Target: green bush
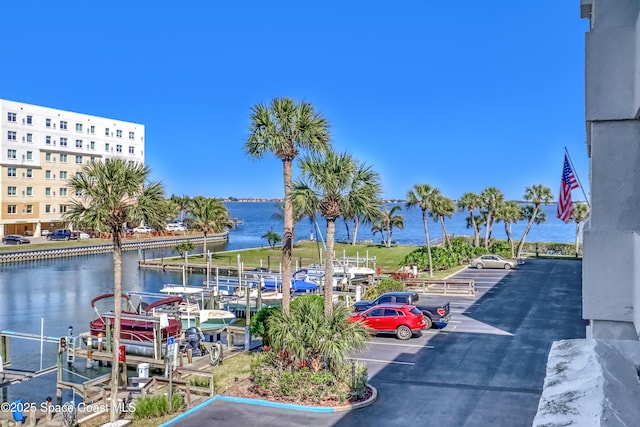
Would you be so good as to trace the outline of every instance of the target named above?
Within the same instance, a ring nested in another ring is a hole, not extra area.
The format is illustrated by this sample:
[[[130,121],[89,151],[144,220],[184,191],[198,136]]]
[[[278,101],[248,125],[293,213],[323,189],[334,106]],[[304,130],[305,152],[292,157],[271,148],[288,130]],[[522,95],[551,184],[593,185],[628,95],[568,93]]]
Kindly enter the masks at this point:
[[[149,395],[139,398],[136,402],[136,409],[134,413],[134,419],[144,419],[161,417],[170,413],[169,410],[169,401],[167,395]],[[172,394],[172,412],[180,411],[185,405],[184,396],[175,389]]]
[[[267,321],[270,316],[276,311],[281,311],[281,307],[267,307],[263,308],[251,318],[250,326],[249,328],[252,336],[258,336],[262,338],[263,345],[269,345],[268,338],[266,333],[267,327]]]
[[[489,248],[489,253],[496,254],[502,256],[506,258],[511,258],[511,246],[507,241],[501,240],[493,242]],[[514,245],[515,247],[515,242]]]
[[[375,299],[379,296],[386,292],[401,291],[406,291],[406,285],[402,282],[390,279],[382,279],[375,285],[369,286],[366,290],[361,299],[370,300]]]

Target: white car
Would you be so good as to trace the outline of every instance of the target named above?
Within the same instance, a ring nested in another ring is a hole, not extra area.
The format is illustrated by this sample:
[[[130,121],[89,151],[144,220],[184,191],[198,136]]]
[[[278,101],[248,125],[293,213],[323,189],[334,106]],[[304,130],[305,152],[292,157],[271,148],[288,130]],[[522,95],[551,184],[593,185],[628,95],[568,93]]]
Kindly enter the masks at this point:
[[[152,229],[148,226],[139,226],[133,229],[134,234],[135,233],[151,233],[152,231]]]
[[[79,232],[78,235],[78,239],[80,240],[89,239],[90,237],[90,235],[88,233],[84,232]]]
[[[186,231],[186,227],[184,225],[176,223],[170,223],[166,225],[165,229],[168,231],[176,232],[177,231]]]

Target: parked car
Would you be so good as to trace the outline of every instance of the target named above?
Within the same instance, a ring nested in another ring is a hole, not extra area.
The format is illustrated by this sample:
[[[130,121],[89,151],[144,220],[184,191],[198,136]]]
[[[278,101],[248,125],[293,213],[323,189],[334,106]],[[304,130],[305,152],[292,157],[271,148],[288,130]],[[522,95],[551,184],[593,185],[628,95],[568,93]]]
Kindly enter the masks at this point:
[[[5,244],[14,244],[18,245],[23,244],[27,244],[31,243],[31,241],[19,235],[7,235],[2,238],[2,243]]]
[[[152,231],[152,229],[150,227],[146,226],[137,226],[139,227],[135,227],[133,230],[134,233],[151,233]]]
[[[398,339],[407,340],[424,329],[426,325],[423,313],[416,306],[403,304],[388,303],[375,306],[363,312],[354,312],[348,319],[349,322],[362,322],[368,327],[379,333],[394,333]]]
[[[46,237],[47,240],[69,240],[73,238],[72,236],[72,232],[70,230],[66,229],[57,229],[52,232],[49,232]]]
[[[374,306],[389,303],[404,304],[416,306],[424,315],[426,325],[425,329],[429,329],[433,326],[439,328],[443,328],[447,326],[451,316],[449,299],[434,297],[429,297],[421,302],[417,292],[407,291],[395,291],[385,293],[373,300],[362,300],[355,303],[353,307],[355,311],[364,311]]]
[[[509,269],[516,268],[517,264],[518,264],[516,260],[508,259],[502,257],[498,255],[492,254],[486,254],[473,259],[470,262],[470,266],[474,267],[478,269],[487,268],[492,268]]]
[[[168,231],[177,232],[186,231],[186,227],[184,227],[184,225],[177,223],[170,223],[166,225],[165,229]]]

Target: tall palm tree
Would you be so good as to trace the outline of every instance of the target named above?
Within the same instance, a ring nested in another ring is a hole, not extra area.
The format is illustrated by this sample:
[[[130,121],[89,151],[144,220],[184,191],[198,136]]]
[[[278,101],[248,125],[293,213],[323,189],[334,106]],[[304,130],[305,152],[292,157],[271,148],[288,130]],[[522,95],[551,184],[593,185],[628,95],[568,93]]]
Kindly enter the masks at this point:
[[[495,187],[488,187],[479,194],[482,201],[482,208],[483,212],[486,217],[485,232],[485,240],[484,244],[486,249],[488,249],[490,243],[493,226],[495,222],[495,217],[497,209],[504,203],[504,196],[502,192]]]
[[[455,211],[455,203],[450,199],[442,195],[439,195],[432,200],[431,215],[435,221],[439,221],[441,225],[442,231],[443,246],[445,245],[450,248],[451,244],[445,225],[445,217],[452,218]]]
[[[520,207],[516,201],[507,201],[501,206],[497,209],[496,214],[496,220],[504,222],[506,236],[511,249],[511,255],[512,259],[515,255],[514,248],[514,241],[512,237],[512,224],[522,219],[522,212]]]
[[[263,157],[268,153],[272,153],[283,162],[284,199],[285,207],[283,242],[282,275],[283,283],[289,283],[291,279],[291,268],[293,237],[294,217],[290,194],[292,186],[292,164],[301,149],[321,153],[330,149],[329,124],[325,118],[314,110],[312,105],[304,101],[297,104],[290,98],[274,98],[269,106],[261,103],[254,106],[250,117],[251,121],[248,138],[244,146],[245,152],[251,157],[258,159]],[[283,311],[288,314],[290,307],[290,290],[288,286],[283,286]]]
[[[319,211],[321,216],[326,220],[326,244],[324,293],[325,301],[325,316],[330,317],[333,307],[333,263],[336,219],[343,215],[344,208],[355,201],[361,206],[368,204],[374,207],[379,205],[381,187],[378,180],[378,175],[374,173],[357,175],[360,165],[348,153],[336,153],[332,150],[322,154],[312,154],[304,156],[300,161],[301,179],[293,185],[292,195],[306,212]]]
[[[372,167],[362,162],[356,163],[356,168],[351,178],[351,182],[347,191],[347,203],[343,210],[343,218],[346,225],[349,221],[353,221],[353,235],[351,244],[356,245],[359,226],[360,223],[371,224],[374,220],[379,218],[381,213],[381,206],[382,202],[380,200],[373,202],[368,199],[364,200],[361,196],[363,186],[376,186],[367,190],[376,194],[381,194],[382,190],[380,182],[380,175],[372,169]]]
[[[431,209],[434,198],[440,196],[440,190],[427,184],[415,184],[413,188],[407,192],[407,200],[406,204],[407,208],[418,207],[422,210],[422,218],[425,235],[425,246],[427,247],[429,262],[429,267],[430,277],[433,277],[433,265],[431,247],[427,219],[427,212]]]
[[[465,192],[457,202],[458,208],[460,212],[467,210],[469,216],[468,219],[468,228],[473,228],[474,234],[474,246],[476,247],[480,246],[480,224],[477,223],[476,218],[474,211],[480,207],[482,203],[480,196],[474,193],[470,192]]]
[[[517,257],[520,257],[526,238],[534,221],[537,224],[541,223],[538,214],[541,204],[547,204],[552,201],[553,197],[551,189],[543,185],[534,185],[525,189],[524,199],[532,203],[533,203],[533,210],[530,215],[524,216],[529,219],[518,246],[517,253]],[[546,214],[544,217],[546,221]]]
[[[64,215],[65,220],[81,228],[88,228],[98,231],[109,231],[112,237],[113,249],[114,291],[114,306],[115,316],[112,335],[113,347],[111,386],[112,394],[118,389],[118,351],[120,343],[122,300],[122,243],[121,238],[124,224],[128,222],[139,223],[143,221],[151,225],[157,225],[164,222],[163,212],[157,208],[163,205],[164,191],[162,184],[158,182],[149,182],[150,169],[142,164],[133,164],[122,159],[109,159],[104,162],[92,162],[84,165],[80,173],[72,177],[68,182],[72,195],[71,203]],[[117,418],[116,405],[117,399],[113,398],[110,413],[110,421],[115,422]]]
[[[374,235],[379,232],[380,232],[384,239],[384,234],[386,231],[386,238],[384,243],[385,247],[391,247],[392,243],[392,238],[393,228],[404,229],[404,216],[395,214],[403,208],[399,205],[394,205],[390,210],[383,210],[380,216],[380,219],[375,222],[372,227],[372,231]]]
[[[579,236],[580,224],[585,221],[588,217],[589,213],[589,207],[587,203],[578,202],[574,203],[572,219],[576,222],[576,235],[575,239],[576,257],[578,257],[580,253],[579,250]]]
[[[228,229],[233,228],[233,223],[228,210],[222,201],[218,199],[201,196],[197,196],[192,199],[190,204],[191,208],[191,212],[194,217],[191,221],[191,227],[199,231],[203,232],[204,237],[203,242],[203,257],[207,256],[207,237],[209,233],[221,233]]]

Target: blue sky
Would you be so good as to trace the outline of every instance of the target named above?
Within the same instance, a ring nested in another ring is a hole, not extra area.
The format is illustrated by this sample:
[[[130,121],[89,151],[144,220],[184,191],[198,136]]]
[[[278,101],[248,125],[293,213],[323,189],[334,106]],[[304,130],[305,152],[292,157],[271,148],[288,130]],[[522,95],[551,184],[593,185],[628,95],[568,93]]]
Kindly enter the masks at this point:
[[[152,170],[152,179],[164,182],[167,194],[216,197],[282,197],[282,163],[272,156],[256,162],[243,152],[251,106],[284,96],[309,102],[330,121],[333,147],[371,165],[381,174],[385,198],[403,198],[414,184],[429,183],[454,200],[467,191],[479,192],[490,185],[500,188],[508,199],[521,199],[526,187],[537,183],[550,187],[557,198],[566,146],[587,194],[589,177],[584,120],[584,37],[589,22],[579,18],[579,0],[501,1],[478,2],[441,0],[369,1],[127,1],[114,0],[107,2],[9,2],[3,5],[3,65],[0,69],[0,98],[145,124],[145,160]],[[573,200],[584,200],[580,190],[573,190]]]

